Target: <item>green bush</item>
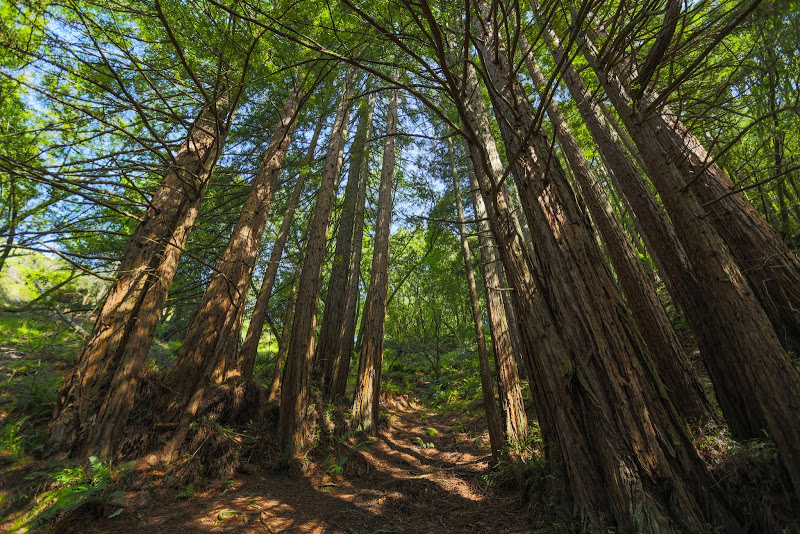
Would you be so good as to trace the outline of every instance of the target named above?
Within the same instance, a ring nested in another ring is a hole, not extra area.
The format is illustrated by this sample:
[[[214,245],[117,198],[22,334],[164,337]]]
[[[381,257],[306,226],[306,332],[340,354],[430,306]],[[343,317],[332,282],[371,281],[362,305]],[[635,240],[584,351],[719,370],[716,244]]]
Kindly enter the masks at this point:
[[[24,454],[25,449],[24,444],[25,437],[21,430],[29,418],[25,417],[12,423],[6,422],[0,429],[0,458],[9,457],[15,460],[20,459]]]
[[[14,522],[9,532],[24,531],[42,526],[59,514],[64,514],[90,504],[98,505],[103,511],[107,505],[124,500],[124,492],[113,489],[110,485],[115,476],[130,472],[133,468],[134,462],[127,463],[115,470],[109,464],[93,456],[89,460],[89,468],[85,469],[79,465],[65,467],[56,473],[49,475],[54,487],[38,496],[32,509]],[[108,517],[114,517],[123,511],[121,506]]]

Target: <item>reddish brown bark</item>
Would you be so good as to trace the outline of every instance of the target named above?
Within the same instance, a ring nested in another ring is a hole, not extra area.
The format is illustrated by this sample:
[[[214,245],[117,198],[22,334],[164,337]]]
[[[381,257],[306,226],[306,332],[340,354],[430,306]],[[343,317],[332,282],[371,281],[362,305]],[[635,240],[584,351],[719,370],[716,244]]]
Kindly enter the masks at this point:
[[[784,345],[800,350],[800,260],[718,164],[705,148],[668,105],[659,105],[659,109],[650,109],[650,105],[660,98],[651,87],[643,86],[638,91],[636,101],[643,114],[648,116],[651,128],[673,163],[685,176],[686,186],[693,192],[709,215],[709,220],[718,234],[723,238],[739,268],[746,277]],[[623,72],[619,72],[621,85],[627,91],[631,84],[629,79],[636,74],[636,66],[627,61]],[[636,84],[641,76],[637,76]]]
[[[494,460],[498,461],[506,457],[504,434],[501,424],[501,419],[497,404],[488,356],[478,293],[464,218],[464,214],[452,140],[448,138],[451,163],[459,233],[467,280],[474,329],[476,336],[479,364],[483,405],[490,441],[490,446]]]
[[[687,188],[687,175],[671,160],[658,136],[658,128],[663,118],[642,114],[628,105],[629,97],[618,78],[599,64],[592,49],[585,47],[584,52],[642,155],[648,173],[659,192],[683,245],[691,255],[702,293],[708,306],[719,314],[729,317],[727,334],[734,342],[738,350],[729,352],[727,361],[717,363],[726,387],[730,388],[732,398],[725,415],[737,432],[755,435],[765,428],[772,434],[783,462],[793,482],[796,493],[800,494],[800,427],[797,423],[797,408],[800,404],[800,378],[780,344],[769,320],[730,253],[723,245],[697,196]]]
[[[561,384],[547,380],[552,375],[544,371],[551,364],[556,369],[571,369],[566,351],[557,333],[541,292],[536,289],[536,275],[532,270],[533,261],[523,240],[521,230],[513,215],[513,210],[502,187],[498,187],[503,170],[473,69],[467,67],[466,98],[462,119],[467,132],[468,152],[479,187],[478,191],[484,202],[488,221],[497,243],[497,250],[510,286],[514,310],[525,358],[541,434],[549,464],[554,467],[564,463],[569,469],[563,473],[553,470],[550,474],[565,475],[569,472],[586,474],[585,482],[601,484],[603,479],[594,479],[595,473],[588,468],[586,455],[581,452],[590,446],[588,441],[581,437],[579,430],[570,414],[574,411],[571,398]],[[597,515],[589,505],[602,498],[593,491],[579,487],[572,493],[577,506],[588,510],[586,516],[597,519]],[[557,476],[563,487],[568,487],[565,477]],[[563,402],[553,403],[555,398],[563,398]]]
[[[367,182],[369,177],[368,157],[362,171],[363,175],[360,185],[357,203],[356,220],[353,238],[353,251],[348,282],[348,294],[347,303],[343,313],[344,327],[342,337],[341,354],[338,365],[335,369],[331,379],[330,392],[331,401],[345,395],[350,366],[351,358],[354,351],[357,315],[359,311],[360,299],[360,294],[359,290],[364,226]]]
[[[306,180],[308,176],[310,165],[313,160],[320,133],[324,124],[325,117],[322,113],[318,120],[306,153],[303,170],[301,169],[287,205],[280,227],[274,241],[264,276],[261,284],[245,338],[239,356],[239,370],[244,379],[252,378],[253,371],[258,350],[258,346],[267,316],[270,300],[286,242],[294,217],[295,211],[303,191]]]
[[[713,161],[699,142],[667,107],[661,115],[657,115],[654,127],[658,138],[668,151],[672,160],[684,174],[690,189],[700,201],[715,229],[724,240],[737,264],[749,281],[784,345],[800,351],[800,261],[742,192],[734,185],[725,171]]]
[[[379,417],[380,393],[388,283],[389,253],[392,207],[392,194],[396,155],[395,154],[397,123],[398,89],[392,89],[390,99],[387,120],[376,223],[372,263],[372,268],[363,317],[364,325],[358,377],[352,412],[356,424],[359,428],[376,432]]]
[[[303,91],[298,86],[289,96],[280,115],[266,154],[252,185],[230,239],[185,337],[170,377],[173,400],[170,406],[170,417],[178,421],[178,427],[165,449],[165,458],[171,458],[182,444],[186,432],[198,409],[209,381],[221,382],[224,378],[231,355],[224,352],[236,350],[245,300],[270,207],[297,120],[297,116],[304,99]]]
[[[524,361],[528,358],[527,349],[521,342],[508,291],[508,284],[496,249],[497,245],[487,218],[487,214],[470,158],[468,160],[473,204],[478,225],[479,244],[490,326],[500,400],[507,443],[514,449],[526,441],[528,436],[528,421],[524,405],[517,361]]]
[[[607,195],[583,155],[576,139],[557,103],[551,99],[551,95],[543,95],[547,82],[531,56],[527,54],[525,59],[531,78],[538,89],[542,98],[548,98],[545,108],[566,159],[581,190],[588,209],[604,243],[638,327],[654,360],[660,377],[666,386],[671,400],[686,419],[699,423],[709,418],[711,411],[701,385],[660,301],[629,240],[616,218]],[[524,50],[529,50],[527,41],[523,36],[520,41]]]
[[[611,178],[623,196],[631,211],[642,236],[669,290],[683,311],[699,345],[701,355],[712,379],[719,404],[728,418],[732,433],[738,437],[755,437],[747,424],[740,424],[737,414],[742,411],[739,387],[727,378],[728,354],[738,350],[735,339],[728,335],[730,318],[724,309],[710,307],[689,259],[671,221],[666,215],[633,161],[633,155],[643,164],[634,146],[630,154],[616,131],[616,124],[610,122],[600,104],[595,101],[575,69],[568,61],[563,66],[564,79],[596,143]],[[552,41],[555,58],[561,62],[566,56],[553,33],[547,31],[544,35]]]
[[[155,194],[123,254],[119,269],[76,367],[66,378],[59,392],[51,428],[51,441],[58,448],[84,459],[91,455],[106,459],[113,458],[118,436],[133,406],[144,364],[181,255],[198,214],[200,203],[228,132],[231,111],[227,93],[203,107]]]
[[[347,321],[344,315],[348,303],[350,286],[350,270],[352,266],[352,253],[354,228],[356,223],[357,209],[362,180],[366,178],[363,171],[368,153],[367,141],[370,135],[374,102],[374,94],[367,102],[363,103],[358,114],[359,123],[351,149],[351,160],[340,219],[333,260],[318,343],[315,355],[315,365],[319,367],[322,393],[325,400],[332,400],[334,396],[332,386],[336,375],[341,373],[340,367],[344,364],[344,338]]]
[[[292,328],[283,378],[278,429],[278,444],[289,454],[295,454],[306,441],[305,417],[308,404],[308,391],[314,348],[317,309],[320,291],[321,271],[325,255],[325,247],[341,165],[347,129],[349,103],[353,72],[351,68],[344,79],[342,94],[336,113],[321,178],[313,219],[310,226],[307,249],[300,278]]]
[[[688,432],[671,403],[665,398],[652,361],[608,270],[586,215],[582,212],[556,158],[551,158],[551,148],[539,129],[534,112],[516,76],[514,65],[493,23],[487,3],[479,3],[476,46],[487,76],[489,91],[535,245],[535,266],[543,283],[539,288],[553,323],[558,337],[536,354],[543,364],[535,368],[550,411],[574,422],[564,430],[557,423],[562,451],[569,449],[564,462],[569,473],[570,487],[584,514],[612,513],[620,530],[646,532],[708,531],[706,510],[710,510],[714,519],[728,521],[729,515],[714,496],[710,477],[695,451]],[[668,479],[671,490],[669,497],[657,489]],[[561,394],[549,397],[554,390]]]
[[[288,348],[297,284],[299,279],[300,267],[299,262],[294,274],[291,291],[288,297],[286,307],[279,346],[279,350],[277,355],[268,393],[267,400],[273,402],[277,400],[282,368]]]
[[[9,215],[8,224],[3,226],[0,233],[6,235],[6,241],[0,254],[0,273],[2,271],[6,261],[12,251],[17,228],[19,222],[18,217],[19,212],[17,198],[17,189],[16,176],[12,174],[9,177],[7,206],[9,206]]]

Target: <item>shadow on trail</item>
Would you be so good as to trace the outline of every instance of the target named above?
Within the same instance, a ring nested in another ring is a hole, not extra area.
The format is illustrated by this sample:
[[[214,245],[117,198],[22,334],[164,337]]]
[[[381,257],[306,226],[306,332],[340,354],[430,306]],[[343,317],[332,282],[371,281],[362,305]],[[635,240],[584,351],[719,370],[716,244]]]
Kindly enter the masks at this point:
[[[519,501],[517,495],[501,495],[481,478],[488,469],[481,450],[448,450],[448,444],[458,449],[456,440],[443,429],[437,437],[428,437],[427,441],[435,443],[435,448],[420,449],[411,445],[410,438],[425,434],[425,427],[437,427],[412,410],[403,410],[402,419],[398,418],[378,435],[371,446],[353,455],[348,461],[342,474],[312,473],[301,476],[250,474],[239,474],[225,485],[192,496],[188,499],[156,498],[127,510],[117,518],[101,520],[93,525],[98,530],[137,532],[173,532],[200,533],[221,532],[346,533],[361,534],[381,532],[411,533],[445,532],[452,533],[529,532],[525,510],[515,510]]]

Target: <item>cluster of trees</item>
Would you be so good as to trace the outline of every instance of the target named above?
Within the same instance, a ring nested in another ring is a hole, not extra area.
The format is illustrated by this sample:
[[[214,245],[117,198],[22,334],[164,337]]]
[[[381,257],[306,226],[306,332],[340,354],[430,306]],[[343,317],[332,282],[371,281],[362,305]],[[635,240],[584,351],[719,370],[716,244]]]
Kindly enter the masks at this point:
[[[77,363],[60,390],[51,428],[52,444],[80,458],[114,456],[126,421],[135,407],[150,348],[159,328],[183,340],[167,382],[172,396],[163,420],[173,425],[163,456],[174,459],[210,387],[230,379],[252,380],[265,324],[282,340],[269,395],[280,393],[279,443],[288,453],[301,449],[308,435],[306,414],[311,401],[348,402],[347,377],[357,367],[351,410],[355,426],[374,431],[378,420],[385,332],[397,338],[415,331],[430,344],[474,334],[493,456],[501,457],[528,434],[519,376],[527,377],[554,479],[567,489],[577,513],[592,525],[613,520],[621,530],[647,532],[706,531],[721,524],[735,532],[739,522],[694,449],[688,425],[718,418],[656,292],[660,282],[691,328],[723,418],[735,439],[772,438],[796,494],[800,495],[800,378],[789,357],[800,348],[800,261],[794,252],[798,223],[798,22],[788,3],[591,0],[431,2],[230,2],[223,0],[112,1],[44,5],[32,0],[2,7],[2,204],[4,245],[0,265],[16,247],[45,250],[109,280],[109,290]],[[418,270],[432,251],[464,281],[435,284]],[[433,188],[418,177],[427,172],[438,176]],[[398,211],[408,214],[401,226],[391,220]],[[391,233],[398,259],[390,265]]]

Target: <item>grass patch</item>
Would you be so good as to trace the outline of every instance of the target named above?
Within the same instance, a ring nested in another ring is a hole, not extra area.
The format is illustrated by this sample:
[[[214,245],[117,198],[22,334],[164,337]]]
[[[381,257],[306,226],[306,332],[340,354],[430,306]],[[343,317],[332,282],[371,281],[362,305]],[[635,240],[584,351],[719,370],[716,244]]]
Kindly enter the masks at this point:
[[[20,313],[0,312],[0,332],[4,332],[0,340],[1,347],[24,353],[70,361],[77,357],[83,340],[83,335],[76,331],[69,325],[65,324],[56,316],[41,312],[35,313]]]

